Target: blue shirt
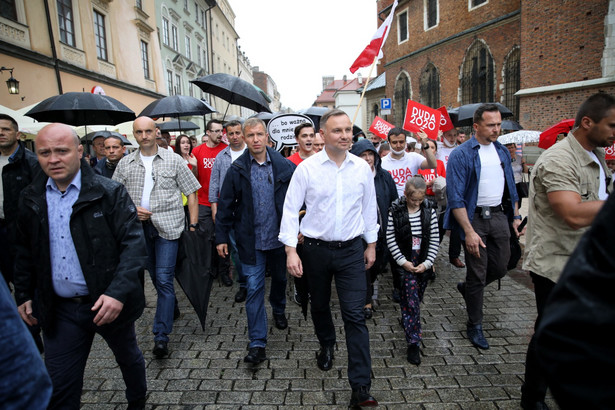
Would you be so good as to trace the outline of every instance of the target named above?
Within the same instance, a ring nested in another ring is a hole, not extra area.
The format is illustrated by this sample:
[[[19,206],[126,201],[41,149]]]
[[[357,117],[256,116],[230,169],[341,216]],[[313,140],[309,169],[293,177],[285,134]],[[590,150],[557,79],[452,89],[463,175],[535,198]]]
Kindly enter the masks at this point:
[[[255,219],[254,223],[255,235],[255,249],[260,250],[268,250],[278,248],[284,245],[277,240],[279,229],[277,225],[278,220],[274,202],[274,179],[271,161],[268,152],[266,160],[263,164],[259,164],[250,153],[251,164],[250,176],[253,200],[254,213]]]
[[[89,293],[72,238],[70,230],[70,220],[72,213],[72,208],[79,195],[81,187],[81,172],[80,169],[75,177],[64,193],[59,190],[55,182],[49,177],[46,186],[46,197],[48,210],[50,255],[51,261],[52,282],[56,294],[61,297],[72,297],[88,295]]]
[[[465,208],[470,222],[472,222],[476,209],[478,196],[478,184],[480,179],[481,165],[479,154],[480,144],[474,136],[468,141],[462,144],[452,151],[447,165],[446,176],[447,207],[444,219],[444,229],[453,229],[460,226],[452,214],[452,209]],[[495,140],[494,144],[503,168],[506,181],[506,186],[510,194],[513,205],[518,202],[518,198],[511,163],[510,153],[503,145]],[[465,232],[460,230],[461,239],[465,240]]]

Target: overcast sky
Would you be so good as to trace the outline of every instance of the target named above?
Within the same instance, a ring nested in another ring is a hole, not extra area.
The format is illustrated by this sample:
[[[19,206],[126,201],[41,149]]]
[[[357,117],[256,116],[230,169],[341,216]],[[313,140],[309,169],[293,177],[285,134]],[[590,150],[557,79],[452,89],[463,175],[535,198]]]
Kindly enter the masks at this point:
[[[295,110],[309,107],[322,91],[322,75],[334,75],[337,80],[346,74],[350,78],[356,76],[350,73],[349,68],[371,39],[377,28],[376,0],[316,0],[306,1],[284,0],[228,0],[236,15],[235,28],[239,36],[238,44],[248,57],[252,66],[257,66],[273,78],[281,95],[282,104]],[[366,68],[359,71],[365,79],[370,69]]]

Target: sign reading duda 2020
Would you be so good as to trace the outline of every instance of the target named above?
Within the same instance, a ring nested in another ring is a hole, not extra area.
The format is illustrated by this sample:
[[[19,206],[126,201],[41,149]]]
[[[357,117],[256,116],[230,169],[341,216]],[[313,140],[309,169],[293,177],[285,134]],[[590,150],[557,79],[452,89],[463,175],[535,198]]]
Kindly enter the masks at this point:
[[[294,147],[293,146],[297,145],[294,132],[295,127],[303,123],[308,123],[313,126],[312,120],[307,116],[299,114],[279,114],[270,120],[267,126],[267,131],[271,139],[275,144],[273,148],[280,152],[286,146]]]

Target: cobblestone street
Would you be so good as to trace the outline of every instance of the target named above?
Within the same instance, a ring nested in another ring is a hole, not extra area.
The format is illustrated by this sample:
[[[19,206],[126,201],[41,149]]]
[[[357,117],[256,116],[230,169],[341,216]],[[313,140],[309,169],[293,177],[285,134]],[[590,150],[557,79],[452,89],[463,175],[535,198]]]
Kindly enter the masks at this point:
[[[244,304],[233,302],[237,284],[230,288],[215,282],[212,289],[206,329],[202,331],[196,315],[180,287],[176,288],[182,314],[176,322],[169,344],[170,354],[167,359],[155,360],[152,355],[153,339],[151,328],[155,307],[155,294],[148,278],[146,282],[147,308],[137,324],[137,335],[146,360],[148,384],[147,407],[157,409],[346,408],[351,394],[346,375],[346,351],[341,317],[337,300],[333,300],[334,319],[339,330],[333,370],[324,373],[317,368],[315,358],[318,345],[310,318],[304,320],[300,308],[289,299],[287,305],[288,329],[281,331],[273,326],[268,304],[270,333],[267,349],[268,360],[255,367],[243,362],[247,347],[247,328]],[[392,282],[389,272],[380,279],[379,294],[373,318],[367,322],[370,333],[373,374],[372,392],[384,409],[518,409],[526,350],[535,317],[534,297],[523,272],[509,275],[501,281],[501,290],[494,282],[485,292],[484,329],[491,348],[485,352],[474,348],[465,337],[466,316],[464,303],[454,285],[465,276],[465,269],[457,269],[448,263],[446,237],[436,263],[437,279],[428,286],[422,307],[423,335],[422,364],[417,367],[406,362],[406,342],[400,322],[400,308],[391,300]],[[86,372],[82,404],[85,409],[120,409],[126,407],[121,374],[110,351],[101,338],[96,337]],[[554,402],[550,399],[546,403],[556,408]]]

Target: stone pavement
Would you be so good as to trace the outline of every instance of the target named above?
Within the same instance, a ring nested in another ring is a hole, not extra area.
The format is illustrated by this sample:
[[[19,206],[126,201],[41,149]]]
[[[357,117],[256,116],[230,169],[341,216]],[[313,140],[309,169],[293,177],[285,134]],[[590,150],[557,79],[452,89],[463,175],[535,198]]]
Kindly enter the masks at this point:
[[[337,299],[332,302],[335,323],[338,327],[338,340],[333,370],[324,373],[316,367],[315,356],[318,346],[311,319],[304,320],[299,307],[289,300],[287,307],[290,328],[280,332],[271,322],[267,352],[269,360],[254,367],[243,362],[247,347],[247,329],[244,305],[233,302],[236,286],[225,288],[216,281],[212,289],[206,329],[202,331],[197,318],[181,289],[176,287],[182,314],[176,322],[169,344],[170,356],[162,360],[153,359],[151,326],[155,307],[155,293],[148,279],[146,288],[147,306],[144,314],[137,324],[137,335],[146,360],[148,384],[147,408],[165,409],[241,409],[346,408],[350,397],[343,327]],[[379,400],[381,409],[519,409],[520,387],[522,382],[526,348],[533,330],[535,308],[533,292],[528,288],[524,273],[518,272],[502,279],[500,291],[494,282],[485,292],[484,327],[491,349],[484,351],[472,347],[465,337],[466,314],[463,300],[454,285],[465,276],[465,269],[457,269],[448,263],[446,237],[436,263],[437,279],[428,286],[422,307],[423,335],[422,364],[417,367],[406,362],[406,342],[400,322],[400,308],[391,299],[392,281],[389,273],[380,279],[379,297],[373,318],[369,322],[373,375],[372,393]],[[124,382],[111,353],[102,339],[97,336],[87,365],[82,402],[83,409],[125,409]],[[555,403],[550,399],[546,402],[554,409]]]

